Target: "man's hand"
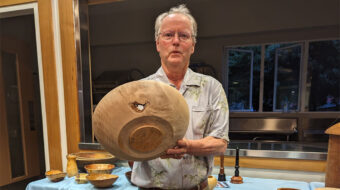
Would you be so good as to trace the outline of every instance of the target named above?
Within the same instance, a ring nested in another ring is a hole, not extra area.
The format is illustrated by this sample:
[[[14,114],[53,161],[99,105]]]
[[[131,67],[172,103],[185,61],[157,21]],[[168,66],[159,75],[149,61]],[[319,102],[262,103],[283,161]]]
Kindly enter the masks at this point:
[[[177,141],[177,145],[173,148],[167,150],[165,154],[166,155],[161,156],[162,159],[168,158],[181,159],[185,154],[189,154],[198,156],[213,155],[219,155],[224,153],[227,147],[227,143],[225,140],[216,138],[214,137],[209,136],[202,139],[196,140],[189,140],[184,138],[180,140]]]
[[[188,150],[190,145],[190,144],[189,140],[185,139],[182,139],[177,141],[177,145],[173,148],[167,150],[165,154],[166,155],[161,156],[162,159],[171,158],[177,159],[181,159],[185,154],[189,152]]]

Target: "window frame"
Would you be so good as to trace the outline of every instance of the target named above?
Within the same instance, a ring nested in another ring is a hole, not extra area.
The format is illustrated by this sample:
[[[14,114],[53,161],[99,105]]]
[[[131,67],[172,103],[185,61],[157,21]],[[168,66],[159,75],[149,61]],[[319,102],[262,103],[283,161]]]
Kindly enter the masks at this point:
[[[293,45],[301,44],[301,58],[299,76],[299,86],[298,109],[295,111],[290,111],[287,113],[291,116],[295,115],[296,116],[301,114],[310,116],[317,115],[321,116],[316,118],[332,117],[335,117],[340,119],[339,112],[335,111],[308,111],[308,102],[306,102],[307,97],[308,93],[306,92],[307,88],[308,61],[309,55],[309,44],[313,42],[325,41],[334,40],[340,40],[339,38],[325,38],[323,39],[310,40],[292,41],[283,41],[273,42],[254,44],[247,44],[237,45],[223,46],[223,50],[222,71],[221,70],[222,78],[222,84],[228,97],[228,79],[229,81],[228,72],[228,64],[229,55],[227,51],[229,49],[237,49],[241,47],[257,46],[261,46],[261,59],[260,76],[259,87],[260,85],[259,94],[259,106],[258,111],[250,112],[230,110],[231,116],[242,117],[248,117],[251,115],[262,116],[266,116],[273,115],[282,114],[282,111],[263,111],[264,80],[264,73],[265,51],[267,45],[276,44],[283,44],[294,43]]]
[[[303,50],[303,44],[301,43],[295,43],[295,44],[288,46],[275,49],[275,59],[274,78],[273,97],[273,112],[282,112],[299,111],[301,106],[300,105],[301,98],[300,93],[301,89],[300,91],[302,85],[300,84],[302,83],[301,76],[302,72],[301,71],[303,63],[304,65],[303,58],[304,53]],[[277,88],[278,62],[278,51],[291,48],[299,46],[300,46],[301,52],[299,66],[299,71],[298,90],[298,97],[297,108],[294,110],[289,110],[285,111],[284,109],[278,109],[276,108],[277,94]],[[262,57],[261,58],[262,60]],[[308,65],[308,62],[307,63]]]
[[[253,72],[254,56],[254,52],[253,50],[249,50],[230,48],[226,48],[228,49],[225,49],[227,55],[226,64],[226,69],[227,75],[226,73],[227,79],[227,81],[225,85],[223,86],[226,86],[225,90],[227,95],[229,92],[229,65],[229,55],[230,51],[235,51],[249,53],[251,54],[250,73],[249,91],[249,105],[248,109],[240,110],[234,110],[232,111],[247,112],[251,112],[253,105],[252,106],[253,94]]]

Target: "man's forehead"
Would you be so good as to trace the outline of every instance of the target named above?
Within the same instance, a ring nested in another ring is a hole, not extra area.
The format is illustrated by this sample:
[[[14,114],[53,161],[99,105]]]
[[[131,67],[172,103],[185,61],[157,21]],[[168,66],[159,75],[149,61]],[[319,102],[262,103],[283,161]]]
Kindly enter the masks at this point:
[[[174,13],[176,14],[171,14],[164,18],[161,25],[161,28],[166,27],[168,28],[169,27],[173,26],[177,24],[178,25],[183,25],[183,26],[187,25],[188,29],[191,29],[191,23],[188,17],[182,14],[178,14]],[[170,24],[172,25],[169,25]]]
[[[171,14],[170,14],[163,19],[163,24],[166,21],[178,21],[189,22],[190,24],[190,20],[187,16],[180,13],[173,13]]]

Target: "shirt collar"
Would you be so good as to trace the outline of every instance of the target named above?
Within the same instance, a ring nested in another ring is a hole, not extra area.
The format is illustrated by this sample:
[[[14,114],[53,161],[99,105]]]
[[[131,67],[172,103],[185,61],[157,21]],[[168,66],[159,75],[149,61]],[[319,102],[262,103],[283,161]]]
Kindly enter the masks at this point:
[[[202,78],[198,73],[196,73],[189,68],[188,68],[184,77],[184,79],[182,83],[182,85],[189,86],[201,86],[201,82]],[[157,78],[161,81],[167,84],[171,85],[171,84],[162,67],[160,67],[156,73]]]

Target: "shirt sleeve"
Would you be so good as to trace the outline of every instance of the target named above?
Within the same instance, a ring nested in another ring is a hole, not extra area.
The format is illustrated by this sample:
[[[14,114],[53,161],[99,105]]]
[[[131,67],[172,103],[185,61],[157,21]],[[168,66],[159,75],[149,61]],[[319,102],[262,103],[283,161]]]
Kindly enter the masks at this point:
[[[212,112],[211,117],[209,121],[209,127],[207,136],[212,136],[218,138],[223,139],[229,142],[229,111],[228,104],[225,92],[220,82],[219,82],[215,79],[214,78],[210,89],[211,97]]]

